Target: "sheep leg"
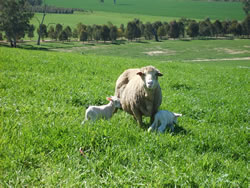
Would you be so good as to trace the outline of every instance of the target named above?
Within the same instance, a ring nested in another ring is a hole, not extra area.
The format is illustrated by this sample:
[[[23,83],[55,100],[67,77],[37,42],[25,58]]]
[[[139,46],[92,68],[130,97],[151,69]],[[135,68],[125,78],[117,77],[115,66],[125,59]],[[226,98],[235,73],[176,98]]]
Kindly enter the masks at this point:
[[[166,127],[166,123],[161,123],[160,127],[158,129],[159,132],[163,133],[165,131]]]
[[[156,129],[157,125],[157,123],[156,118],[155,120],[151,126],[149,127],[148,132],[150,132]]]
[[[173,123],[169,125],[169,126],[171,130],[171,132],[174,132],[174,127]]]
[[[171,132],[174,132],[174,128],[173,124],[168,124],[168,125],[165,123],[161,124],[161,125],[158,129],[159,132],[163,133],[165,130],[167,125],[169,128],[170,126]]]
[[[142,116],[140,112],[138,110],[134,109],[133,114],[134,117],[137,122],[139,123],[140,127],[143,127]]]

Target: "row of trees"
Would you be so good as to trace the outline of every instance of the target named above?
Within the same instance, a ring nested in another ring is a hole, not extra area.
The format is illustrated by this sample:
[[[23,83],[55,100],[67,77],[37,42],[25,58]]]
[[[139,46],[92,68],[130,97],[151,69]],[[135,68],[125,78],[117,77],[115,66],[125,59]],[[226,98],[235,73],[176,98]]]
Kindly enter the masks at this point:
[[[157,21],[153,23],[144,23],[137,19],[134,20],[128,23],[126,29],[122,23],[119,28],[115,26],[110,23],[106,25],[85,25],[81,23],[77,24],[76,28],[72,30],[69,26],[63,28],[62,24],[51,25],[48,29],[46,25],[42,24],[41,29],[41,39],[48,37],[53,40],[58,40],[62,41],[69,40],[72,38],[77,39],[81,41],[90,41],[94,40],[97,41],[101,40],[105,42],[106,41],[110,41],[114,42],[117,38],[124,37],[130,40],[138,40],[142,38],[142,37],[147,40],[151,40],[153,39],[157,41],[167,38],[182,38],[188,36],[192,38],[199,37],[223,37],[227,35],[242,36],[250,36],[250,15],[245,18],[245,20],[239,23],[237,20],[229,21],[222,21],[217,20],[212,22],[208,19],[199,22],[192,20],[182,19],[178,21],[171,21],[170,23]],[[32,30],[34,30],[34,26],[28,30],[28,36],[32,36]],[[39,33],[39,29],[36,31]]]
[[[48,29],[48,25],[43,24],[46,13],[46,6],[45,4],[43,17],[41,21],[39,19],[39,27],[37,30],[39,34],[38,40],[38,44],[40,44],[40,36],[42,39],[49,37],[54,40],[68,40],[71,38],[77,38],[81,41],[93,40],[114,41],[120,37],[125,37],[129,40],[137,40],[143,37],[147,40],[154,38],[157,41],[166,37],[175,38],[184,37],[187,35],[193,38],[196,37],[215,37],[229,35],[227,34],[238,36],[244,35],[249,36],[250,28],[250,15],[247,16],[241,23],[236,20],[230,21],[224,21],[222,22],[218,20],[212,22],[208,19],[199,22],[192,20],[182,19],[178,21],[173,21],[169,23],[159,21],[152,23],[142,23],[140,20],[136,19],[128,23],[126,29],[123,24],[118,28],[110,23],[106,25],[97,25],[87,26],[81,23],[72,31],[70,27],[63,28],[63,26],[57,23],[56,27],[52,24]],[[16,42],[27,34],[31,39],[34,35],[35,27],[29,24],[30,19],[35,15],[29,11],[29,4],[27,0],[0,0],[0,31],[4,32],[5,36],[12,46],[16,48]],[[1,33],[1,38],[3,38]]]
[[[43,1],[44,0],[27,0],[30,5],[33,6],[37,6],[42,5]]]
[[[73,14],[75,10],[76,11],[80,11],[82,12],[85,10],[78,8],[65,8],[50,6],[46,6],[46,13],[50,13],[65,14]],[[30,9],[31,12],[35,12],[42,13],[44,12],[44,6],[31,6]]]

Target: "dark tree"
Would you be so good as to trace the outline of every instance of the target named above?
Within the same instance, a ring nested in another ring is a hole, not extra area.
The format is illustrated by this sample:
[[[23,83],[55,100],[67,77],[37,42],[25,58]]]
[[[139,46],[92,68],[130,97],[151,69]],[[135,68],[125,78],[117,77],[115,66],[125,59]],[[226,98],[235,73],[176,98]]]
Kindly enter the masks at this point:
[[[124,34],[125,31],[124,24],[121,24],[120,27],[121,30]]]
[[[1,32],[0,35],[0,41],[3,40],[3,36]]]
[[[29,11],[28,4],[27,0],[0,0],[0,30],[5,32],[5,34],[12,47],[16,47],[17,40],[22,38],[25,36],[25,32],[27,32],[30,26],[30,24],[29,23],[34,14],[30,12]]]
[[[157,34],[160,38],[161,40],[164,35],[165,37],[167,33],[165,28],[163,24],[162,26],[159,27],[157,31]]]
[[[35,6],[42,5],[42,0],[28,0],[29,4],[33,6]]]
[[[210,21],[206,20],[205,21],[201,21],[199,24],[199,35],[202,36],[211,36],[212,34],[212,30]]]
[[[48,32],[48,37],[52,39],[52,40],[56,40],[56,35],[54,26],[50,26]]]
[[[84,30],[85,32],[87,30],[87,26],[81,23],[78,23],[77,25],[78,35],[79,35],[82,33],[80,32]]]
[[[101,29],[102,27],[98,25],[94,25],[93,28],[93,38],[97,41],[99,41],[101,38]]]
[[[64,29],[59,35],[59,39],[60,41],[64,41],[68,40],[68,36],[66,31]]]
[[[138,38],[142,37],[141,36],[141,34],[140,25],[139,27],[140,22],[139,20],[135,20],[131,22],[128,22],[126,30],[126,35],[127,39],[132,40]]]
[[[70,27],[71,26],[67,26],[64,30],[67,34],[67,35],[69,41],[72,36],[72,31]]]
[[[166,35],[168,35],[168,34],[170,27],[168,23],[167,22],[163,22],[163,25],[166,31]]]
[[[191,21],[193,22],[190,22],[188,27],[187,30],[187,34],[191,37],[193,38],[198,36],[199,34],[199,24],[195,21]]]
[[[84,30],[82,30],[80,34],[80,41],[87,41],[88,37],[88,33]]]
[[[30,39],[31,41],[31,38],[35,37],[34,36],[35,26],[34,25],[30,25],[27,32],[28,36]]]
[[[60,24],[56,24],[55,32],[56,40],[59,39],[59,36],[63,30],[63,26]]]
[[[237,20],[233,20],[230,25],[229,28],[229,32],[234,35],[237,36],[237,32],[238,34],[237,29],[238,21]]]
[[[112,42],[116,41],[118,35],[118,31],[116,26],[111,26],[110,29],[110,38],[112,41]]]
[[[179,24],[175,21],[173,21],[171,22],[170,23],[169,35],[171,38],[175,38],[174,39],[179,37],[180,32],[179,28]]]
[[[243,28],[243,34],[246,35],[250,35],[250,15],[249,15],[243,20],[242,24]]]
[[[185,26],[183,22],[181,21],[179,21],[178,24],[179,31],[179,35],[181,35],[184,39],[185,33]]]
[[[44,40],[44,38],[48,37],[47,26],[44,24],[40,25],[40,28],[37,29],[37,33],[41,35],[39,36],[43,39],[41,40]]]
[[[247,16],[248,14],[249,16],[250,8],[250,1],[248,0],[242,0],[243,5],[243,9]]]
[[[243,27],[241,23],[238,23],[236,26],[236,36],[241,36],[243,33]]]
[[[75,27],[73,30],[73,35],[72,33],[73,37],[73,38],[77,39],[79,35],[78,32],[78,31]]]
[[[135,38],[135,30],[136,24],[133,22],[128,22],[126,30],[126,35],[127,39],[132,40]]]
[[[222,24],[222,34],[223,36],[229,33],[229,28],[231,24],[231,22],[229,21],[223,21]]]
[[[103,25],[101,29],[101,38],[104,42],[110,39],[110,30],[108,26],[107,25]]]
[[[222,28],[223,30],[222,25],[222,23],[218,20],[216,20],[213,24],[213,29],[214,27],[213,32],[213,33],[216,37],[221,34],[222,34]]]
[[[93,27],[89,25],[88,25],[86,29],[86,30],[88,34],[88,40],[92,40],[93,38]]]
[[[162,26],[162,23],[159,21],[157,21],[153,23],[152,26],[153,30],[152,31],[155,38],[155,41],[159,41],[157,31],[160,26]]]
[[[153,36],[153,27],[151,23],[149,22],[147,22],[144,26],[144,36],[146,40],[151,40]]]

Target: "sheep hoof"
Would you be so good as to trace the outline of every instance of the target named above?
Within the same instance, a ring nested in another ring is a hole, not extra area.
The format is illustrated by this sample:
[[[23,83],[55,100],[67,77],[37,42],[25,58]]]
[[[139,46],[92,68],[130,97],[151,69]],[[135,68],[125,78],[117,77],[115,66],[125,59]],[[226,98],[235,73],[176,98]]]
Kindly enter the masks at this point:
[[[152,127],[149,127],[148,130],[148,132],[152,132]]]

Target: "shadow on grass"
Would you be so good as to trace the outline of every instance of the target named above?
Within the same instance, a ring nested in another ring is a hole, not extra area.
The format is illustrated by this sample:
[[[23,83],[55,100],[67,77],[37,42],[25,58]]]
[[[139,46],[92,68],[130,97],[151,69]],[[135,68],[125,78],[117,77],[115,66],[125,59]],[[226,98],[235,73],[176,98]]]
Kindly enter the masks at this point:
[[[116,5],[123,6],[132,6],[132,4],[124,3],[119,3]]]
[[[21,49],[32,50],[39,50],[48,51],[49,49],[45,47],[41,46],[36,46],[29,44],[23,44],[17,47]]]
[[[189,132],[185,129],[182,127],[178,125],[175,125],[173,135],[187,135]]]
[[[19,49],[34,50],[41,50],[48,51],[48,48],[47,48],[40,46],[35,46],[30,44],[18,43],[17,42],[17,47],[15,47]],[[6,42],[2,43],[1,41],[0,46],[11,48],[15,48],[13,47],[12,47],[8,44],[10,43],[4,43]]]
[[[119,45],[126,44],[127,41],[125,40],[117,40],[115,41],[111,42],[113,41],[108,41],[102,42],[104,41],[100,41],[93,43],[90,44],[100,45]],[[86,43],[83,44],[86,45]]]

